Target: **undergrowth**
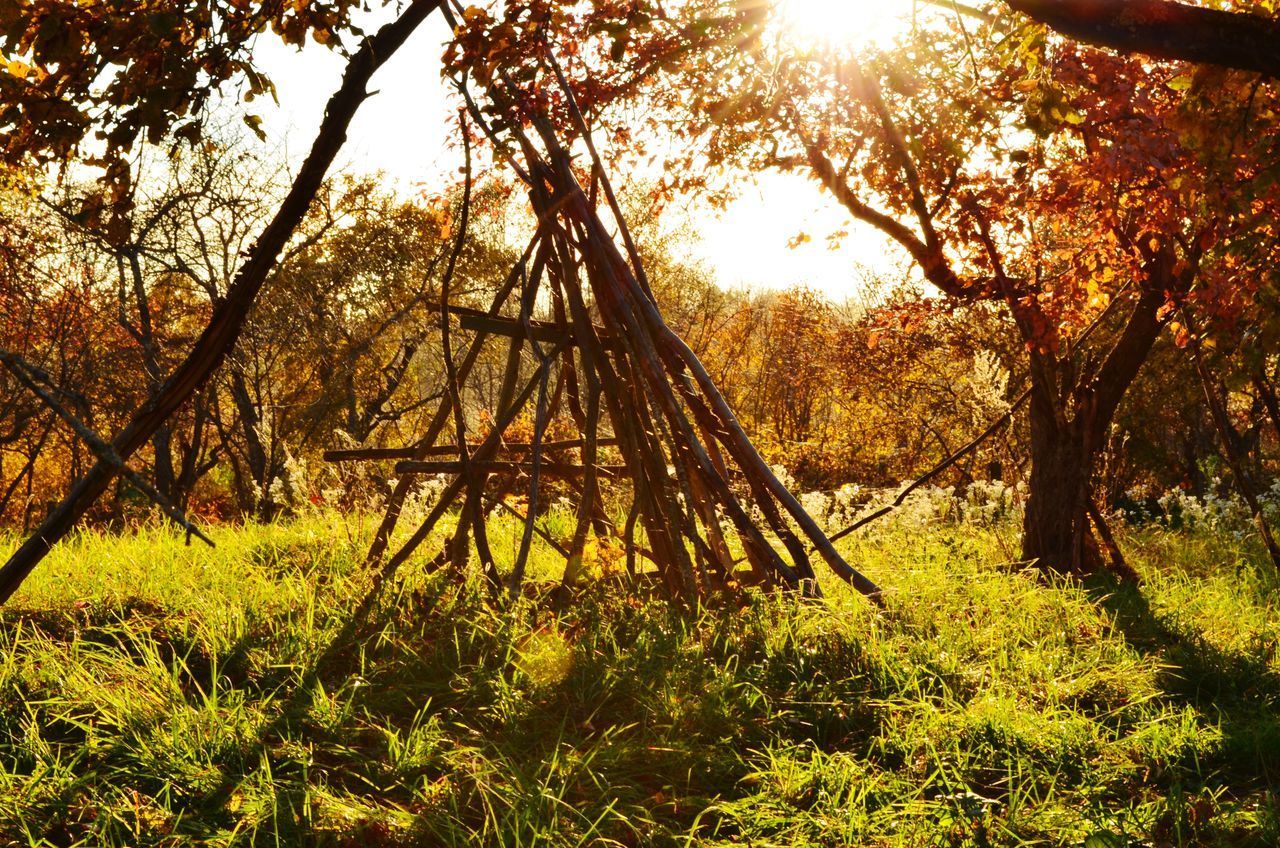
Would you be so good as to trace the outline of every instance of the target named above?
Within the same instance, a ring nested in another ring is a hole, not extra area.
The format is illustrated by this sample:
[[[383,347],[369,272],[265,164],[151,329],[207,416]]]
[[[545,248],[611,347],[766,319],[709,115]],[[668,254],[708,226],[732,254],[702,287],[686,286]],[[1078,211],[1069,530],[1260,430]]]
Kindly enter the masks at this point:
[[[359,566],[370,527],[365,519],[316,516],[292,523],[219,530],[217,550],[184,547],[167,528],[144,528],[121,538],[87,533],[57,549],[0,617],[0,843],[18,845],[613,845],[1266,846],[1280,843],[1280,674],[1275,586],[1244,541],[1158,530],[1135,531],[1122,540],[1146,582],[1140,590],[1104,582],[1053,584],[1007,567],[1009,540],[999,526],[892,530],[849,543],[853,563],[888,590],[888,610],[881,613],[833,582],[823,603],[770,595],[683,611],[603,580],[559,610],[537,586],[520,602],[495,608],[476,587],[406,574],[362,617],[352,617],[370,586]],[[519,542],[513,524],[496,522],[491,534],[499,557]],[[533,571],[549,580],[558,566],[552,551],[537,546]]]

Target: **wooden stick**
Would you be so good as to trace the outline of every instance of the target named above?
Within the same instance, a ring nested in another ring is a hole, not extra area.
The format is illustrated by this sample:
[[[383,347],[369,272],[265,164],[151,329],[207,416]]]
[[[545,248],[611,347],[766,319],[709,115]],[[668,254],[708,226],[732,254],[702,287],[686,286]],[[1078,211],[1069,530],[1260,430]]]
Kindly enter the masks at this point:
[[[429,535],[452,502],[464,488],[464,479],[459,474],[446,486],[435,506],[417,529],[395,554],[384,564],[379,581],[386,581],[396,570]],[[515,418],[528,401],[537,387],[547,366],[543,365],[525,385],[508,409],[502,412],[489,436],[477,448],[473,455],[477,462],[487,461],[499,444],[500,434]]]
[[[1102,542],[1108,553],[1110,561],[1110,570],[1124,581],[1137,585],[1141,585],[1141,579],[1137,572],[1126,561],[1105,519],[1091,498],[1087,503],[1087,512]]]
[[[387,509],[366,555],[365,566],[371,568],[380,561],[390,541],[391,534],[398,523],[401,510],[412,486],[412,479],[403,476],[396,484],[388,498]],[[537,230],[491,302],[490,313],[496,314],[520,280],[520,270],[532,255],[536,266],[545,257],[544,234],[546,220],[540,222]],[[431,420],[424,435],[413,447],[414,453],[410,458],[421,459],[426,457],[449,420],[451,412],[451,402],[447,396]],[[466,355],[458,367],[459,379],[466,379],[483,350],[486,334],[480,332],[472,340]]]
[[[457,444],[428,446],[425,450],[413,447],[341,449],[327,451],[322,455],[325,462],[393,460],[415,459],[420,456],[453,456],[458,454]],[[544,452],[553,452],[585,448],[584,438],[547,441],[541,446]],[[533,446],[527,443],[504,443],[499,447],[498,452],[523,453],[531,452]],[[611,446],[619,444],[615,437],[605,437],[597,440],[598,446]],[[472,449],[480,443],[471,443]]]
[[[435,309],[459,316],[459,324],[462,329],[507,337],[531,339],[548,343],[561,342],[574,347],[577,343],[572,331],[567,332],[565,327],[555,323],[530,319],[526,328],[521,320],[505,316],[488,314],[476,309],[454,305],[441,306],[436,304]],[[620,349],[618,342],[600,327],[602,345],[609,349]]]
[[[484,572],[492,588],[498,585],[497,569],[487,540],[486,515],[479,498],[487,482],[483,472],[472,466],[466,434],[465,412],[463,408],[461,384],[453,358],[450,320],[440,321],[442,355],[446,372],[446,386],[455,424],[455,441],[459,458],[460,472],[465,482],[466,496],[461,517],[456,528],[451,550],[451,560],[457,572],[461,572],[467,558],[466,540],[469,521],[474,536],[475,545]],[[459,126],[464,152],[464,184],[459,227],[441,283],[440,303],[442,308],[447,308],[456,262],[465,244],[469,226],[471,193],[473,182],[470,137],[467,132],[464,111],[459,117]]]
[[[954,453],[939,462],[899,492],[893,501],[847,526],[829,537],[832,542],[839,540],[881,517],[902,505],[911,493],[940,474],[976,448],[1009,422],[1014,414],[1031,397],[1031,389],[1027,388],[1013,401],[1007,411],[989,424],[984,431]]]
[[[42,381],[47,377],[41,369],[29,364],[22,357],[8,351],[0,350],[0,359],[22,385],[34,394],[72,429],[98,458],[100,462],[109,463],[136,488],[159,507],[165,515],[187,533],[189,542],[192,535],[212,547],[216,547],[213,541],[188,519],[183,511],[173,504],[119,456],[106,441],[90,428],[84,424],[37,381]]]
[[[549,475],[568,476],[579,476],[585,474],[591,468],[608,477],[620,478],[626,475],[627,465],[589,465],[542,460],[538,465],[542,472]],[[462,472],[463,464],[458,461],[423,461],[405,460],[396,464],[395,469],[396,474],[456,474]],[[535,465],[531,462],[525,462],[490,460],[472,460],[469,465],[474,469],[490,473],[530,473]]]

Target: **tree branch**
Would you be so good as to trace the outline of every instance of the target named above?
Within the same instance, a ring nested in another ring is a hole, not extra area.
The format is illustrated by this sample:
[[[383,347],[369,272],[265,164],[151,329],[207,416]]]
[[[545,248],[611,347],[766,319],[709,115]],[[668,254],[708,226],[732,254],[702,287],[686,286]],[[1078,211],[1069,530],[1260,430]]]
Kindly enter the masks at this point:
[[[1224,11],[1165,0],[1006,0],[1008,6],[1068,37],[1087,44],[1164,59],[1181,60],[1261,73],[1269,77],[1280,76],[1280,20],[1236,11]]]
[[[313,145],[277,212],[250,251],[223,300],[219,302],[204,332],[177,370],[167,380],[159,392],[138,409],[111,445],[116,455],[127,461],[213,374],[237,340],[256,297],[281,252],[301,222],[345,140],[350,121],[367,95],[367,82],[439,4],[441,0],[414,0],[396,20],[382,28],[353,54],[338,90],[330,99]],[[0,603],[6,602],[55,543],[64,538],[120,471],[113,463],[100,459],[0,569]]]

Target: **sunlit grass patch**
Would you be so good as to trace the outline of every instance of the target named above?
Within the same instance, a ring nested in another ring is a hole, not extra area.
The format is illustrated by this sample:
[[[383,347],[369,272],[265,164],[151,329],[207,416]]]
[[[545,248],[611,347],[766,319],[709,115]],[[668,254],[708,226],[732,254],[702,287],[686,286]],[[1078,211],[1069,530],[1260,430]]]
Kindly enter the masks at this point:
[[[746,604],[682,611],[617,587],[584,589],[574,605],[556,608],[540,593],[494,608],[481,587],[421,578],[411,564],[366,620],[352,627],[351,615],[370,585],[359,566],[371,527],[365,519],[317,515],[292,523],[218,530],[219,549],[186,548],[167,528],[144,528],[124,538],[84,534],[58,551],[5,612],[0,642],[0,839],[17,844],[93,845],[273,844],[468,845],[1271,845],[1280,835],[1272,777],[1280,767],[1280,683],[1273,595],[1247,548],[1154,530],[1125,540],[1148,582],[1140,591],[1104,582],[1049,584],[1009,569],[999,528],[897,529],[847,544],[850,555],[889,591],[888,611],[877,612],[842,585],[824,579],[825,602],[755,595]],[[561,566],[550,547],[536,547],[532,579],[554,585]],[[496,521],[491,537],[501,558],[512,527]]]

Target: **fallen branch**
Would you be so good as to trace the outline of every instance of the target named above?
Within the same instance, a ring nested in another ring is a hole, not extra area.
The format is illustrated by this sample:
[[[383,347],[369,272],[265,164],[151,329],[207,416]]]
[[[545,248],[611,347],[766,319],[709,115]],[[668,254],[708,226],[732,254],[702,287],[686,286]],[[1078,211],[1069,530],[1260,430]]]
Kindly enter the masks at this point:
[[[910,494],[949,468],[1009,423],[1013,415],[1031,397],[1031,388],[1027,387],[1011,404],[1005,413],[995,420],[981,433],[965,445],[938,463],[899,492],[893,501],[830,536],[832,542],[839,540],[881,517],[902,505]]]
[[[942,460],[900,492],[894,501],[873,513],[858,520],[830,537],[833,542],[880,518],[902,505],[911,493],[940,474],[980,445],[1006,425],[1017,411],[1031,396],[1033,385],[1029,385],[1012,401],[1008,410],[993,422],[981,433],[952,454]],[[1082,347],[1117,307],[1123,294],[1131,287],[1127,283],[1106,306],[1081,332],[1071,343],[1070,348],[1075,349]]]

